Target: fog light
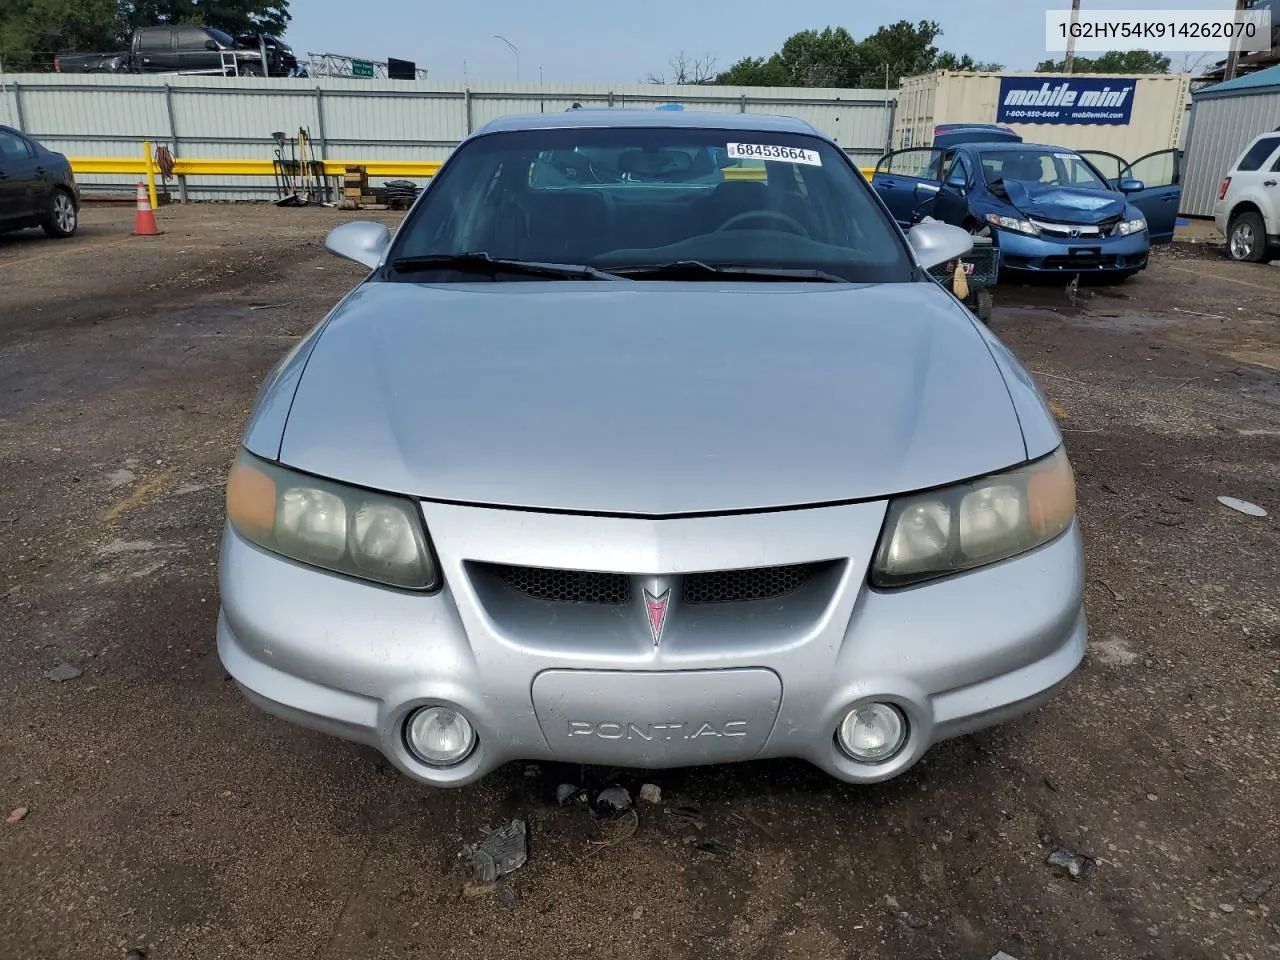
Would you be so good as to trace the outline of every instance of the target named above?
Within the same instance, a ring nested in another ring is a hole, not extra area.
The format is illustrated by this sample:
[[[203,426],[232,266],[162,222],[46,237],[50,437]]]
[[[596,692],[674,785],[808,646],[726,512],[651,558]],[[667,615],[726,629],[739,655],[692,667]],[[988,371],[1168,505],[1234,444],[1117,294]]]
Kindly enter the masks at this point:
[[[853,759],[864,762],[875,762],[887,759],[897,753],[906,741],[907,727],[905,717],[896,707],[882,703],[870,703],[854,708],[844,718],[837,732],[837,739],[842,749]]]
[[[458,762],[465,758],[473,749],[476,739],[473,728],[466,718],[451,708],[440,706],[433,706],[420,709],[411,715],[405,725],[406,742],[414,755],[425,763],[437,766],[447,766]]]

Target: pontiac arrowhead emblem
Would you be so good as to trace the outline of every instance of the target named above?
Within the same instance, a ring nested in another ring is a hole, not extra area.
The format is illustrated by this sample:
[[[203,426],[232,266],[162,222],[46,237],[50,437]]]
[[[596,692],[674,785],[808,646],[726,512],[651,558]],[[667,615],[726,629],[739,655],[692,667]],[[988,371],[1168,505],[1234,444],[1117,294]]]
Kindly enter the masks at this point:
[[[647,589],[643,590],[646,613],[654,646],[659,647],[667,616],[670,587],[656,595]]]

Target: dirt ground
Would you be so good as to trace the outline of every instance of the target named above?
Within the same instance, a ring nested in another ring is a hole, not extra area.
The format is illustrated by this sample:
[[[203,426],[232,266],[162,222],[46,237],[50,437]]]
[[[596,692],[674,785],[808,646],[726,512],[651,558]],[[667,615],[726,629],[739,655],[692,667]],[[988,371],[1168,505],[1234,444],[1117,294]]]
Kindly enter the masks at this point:
[[[1000,950],[1018,958],[1280,959],[1280,268],[1228,263],[1210,243],[1180,243],[1159,252],[1147,273],[1118,287],[1081,287],[1074,304],[1061,286],[999,289],[992,326],[1034,371],[1061,422],[1076,471],[1089,566],[1090,655],[1066,692],[1031,717],[938,747],[911,773],[880,787],[847,787],[798,762],[620,775],[623,785],[660,784],[663,806],[642,804],[635,836],[598,847],[586,812],[554,803],[556,785],[580,771],[512,765],[471,788],[444,792],[415,785],[365,750],[270,719],[249,706],[220,668],[214,644],[223,478],[261,378],[361,273],[322,250],[322,234],[345,215],[329,210],[227,205],[161,209],[162,238],[130,238],[131,208],[89,207],[77,239],[54,243],[33,232],[0,241],[0,818],[0,887],[0,956],[19,960],[123,958],[137,948],[153,960],[315,958],[697,958],[742,957],[987,959]],[[504,898],[465,898],[461,846],[516,815],[528,819],[532,854]],[[1073,880],[1044,861],[1060,845],[1095,859],[1093,871]],[[1241,497],[1271,511],[1259,519],[1220,506],[1218,495]],[[701,829],[663,810],[696,806]],[[65,662],[82,673],[61,683],[46,676]],[[610,771],[592,770],[591,784],[615,782]]]

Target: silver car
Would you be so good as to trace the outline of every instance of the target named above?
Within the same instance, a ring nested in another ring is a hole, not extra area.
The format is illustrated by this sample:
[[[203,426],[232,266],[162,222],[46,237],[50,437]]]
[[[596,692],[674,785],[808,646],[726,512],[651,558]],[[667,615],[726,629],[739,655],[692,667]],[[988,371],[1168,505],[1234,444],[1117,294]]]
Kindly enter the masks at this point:
[[[653,768],[801,757],[845,782],[868,783],[902,774],[936,742],[1021,715],[1049,699],[1085,654],[1084,573],[1073,476],[1055,422],[1031,378],[1010,352],[926,271],[969,250],[966,232],[933,222],[902,232],[840,147],[803,121],[750,115],[615,109],[503,118],[480,129],[453,152],[396,231],[356,221],[335,228],[327,247],[371,270],[279,365],[261,390],[228,481],[217,643],[222,662],[253,704],[293,722],[377,747],[406,774],[435,786],[462,786],[514,759]]]

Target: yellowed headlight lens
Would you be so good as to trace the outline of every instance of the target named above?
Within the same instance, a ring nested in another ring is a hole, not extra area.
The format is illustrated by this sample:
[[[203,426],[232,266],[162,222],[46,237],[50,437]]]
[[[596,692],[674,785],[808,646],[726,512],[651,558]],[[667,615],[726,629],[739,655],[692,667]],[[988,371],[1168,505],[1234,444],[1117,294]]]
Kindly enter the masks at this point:
[[[1036,548],[1058,537],[1072,525],[1076,508],[1074,475],[1064,450],[1060,448],[1041,459],[1010,470],[928,492],[895,498],[890,504],[877,555],[871,570],[871,582],[878,587],[900,586],[985,566]]]
[[[1039,462],[1027,473],[1027,503],[1028,525],[1040,538],[1047,540],[1056,536],[1069,526],[1076,513],[1076,489],[1073,471],[1064,449],[1060,447],[1053,455]]]
[[[226,486],[226,509],[228,518],[234,528],[247,537],[256,541],[271,533],[274,527],[276,504],[276,487],[274,479],[242,453],[231,469]]]
[[[416,503],[406,497],[377,492],[306,474],[259,458],[242,449],[230,472],[226,489],[226,509],[229,526],[242,538],[263,549],[302,563],[356,578],[411,590],[434,589],[439,580]]]

